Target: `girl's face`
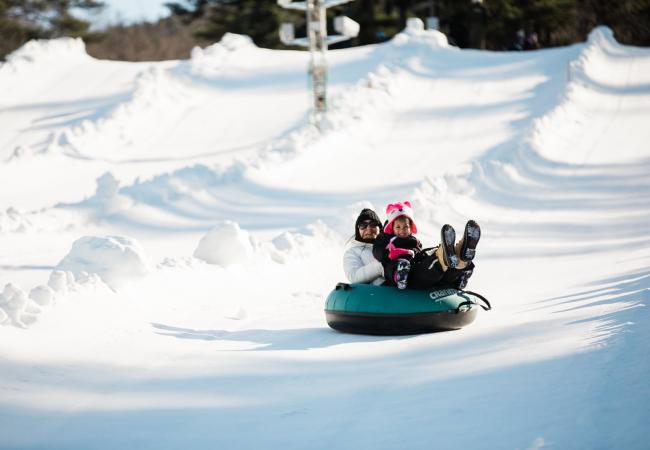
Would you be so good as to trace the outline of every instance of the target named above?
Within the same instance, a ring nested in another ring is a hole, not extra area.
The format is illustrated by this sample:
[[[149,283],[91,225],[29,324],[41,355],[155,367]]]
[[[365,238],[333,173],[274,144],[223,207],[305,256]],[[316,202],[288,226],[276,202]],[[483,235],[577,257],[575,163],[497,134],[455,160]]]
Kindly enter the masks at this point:
[[[396,236],[401,237],[407,237],[411,235],[410,222],[409,218],[399,218],[394,221],[393,226],[393,231]]]

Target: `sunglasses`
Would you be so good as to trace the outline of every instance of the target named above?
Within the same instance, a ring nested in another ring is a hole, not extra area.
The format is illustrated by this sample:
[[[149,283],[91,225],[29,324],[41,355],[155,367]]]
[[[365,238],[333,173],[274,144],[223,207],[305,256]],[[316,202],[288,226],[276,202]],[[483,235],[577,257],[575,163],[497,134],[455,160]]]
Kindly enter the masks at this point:
[[[369,227],[379,227],[379,225],[377,222],[371,221],[366,221],[359,224],[358,227],[360,230],[364,230]]]

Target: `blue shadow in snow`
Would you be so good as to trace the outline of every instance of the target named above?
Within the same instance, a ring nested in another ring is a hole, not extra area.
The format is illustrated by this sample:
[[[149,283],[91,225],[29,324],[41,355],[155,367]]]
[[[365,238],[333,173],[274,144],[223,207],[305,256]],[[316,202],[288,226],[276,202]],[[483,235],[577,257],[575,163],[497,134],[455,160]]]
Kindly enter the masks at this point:
[[[54,270],[54,266],[46,265],[39,265],[31,264],[33,265],[26,264],[28,265],[0,265],[0,270],[11,271],[17,271],[40,270],[46,270],[44,271]]]
[[[135,392],[154,397],[168,393],[216,400],[215,406],[186,406],[181,400],[177,406],[144,405],[137,408],[124,406],[111,410],[93,410],[91,400],[76,403],[77,410],[63,411],[0,405],[0,448],[29,450],[59,448],[74,450],[127,448],[136,445],[138,449],[217,448],[258,449],[262,442],[270,448],[322,450],[329,447],[335,438],[339,449],[429,449],[434,441],[437,447],[450,449],[539,448],[545,446],[576,449],[645,448],[647,407],[650,397],[646,379],[650,365],[647,348],[650,315],[647,308],[624,310],[591,318],[613,323],[609,329],[600,329],[609,345],[560,357],[531,361],[503,361],[500,352],[525,336],[534,341],[546,335],[546,322],[515,324],[483,333],[480,339],[464,339],[461,331],[443,345],[405,347],[401,354],[349,357],[259,359],[251,362],[257,366],[176,376],[161,375],[150,369],[134,370],[80,365],[74,369],[14,361],[3,365],[4,372],[31,378],[35,371],[49,375],[44,386],[112,393],[123,398]],[[268,349],[305,350],[343,342],[362,342],[366,337],[339,334],[315,328],[283,331],[255,330],[231,334],[220,330],[196,330],[152,323],[157,332],[181,339],[263,341]],[[495,366],[475,372],[470,364],[451,378],[435,376],[438,365],[492,354],[501,359]],[[649,293],[635,294],[634,274],[619,279],[621,291],[647,302]],[[221,406],[218,401],[223,395],[253,402]],[[481,427],[468,428],[468,420],[481,416]],[[419,375],[406,383],[399,377],[406,372]]]
[[[32,121],[33,125],[22,130],[23,131],[43,130],[67,127],[73,126],[86,120],[90,121],[94,121],[108,114],[122,103],[128,101],[131,97],[131,92],[122,92],[117,94],[101,97],[93,97],[63,102],[36,103],[13,106],[8,108],[0,109],[0,113],[4,111],[12,112],[21,111],[58,110],[59,112],[39,117]]]
[[[334,345],[357,342],[374,342],[388,340],[399,340],[408,339],[410,336],[375,336],[344,334],[325,327],[317,328],[282,329],[276,330],[254,329],[237,331],[215,330],[202,330],[173,326],[157,323],[151,323],[157,334],[183,339],[211,341],[227,341],[252,342],[260,345],[243,351],[305,350],[330,347]]]

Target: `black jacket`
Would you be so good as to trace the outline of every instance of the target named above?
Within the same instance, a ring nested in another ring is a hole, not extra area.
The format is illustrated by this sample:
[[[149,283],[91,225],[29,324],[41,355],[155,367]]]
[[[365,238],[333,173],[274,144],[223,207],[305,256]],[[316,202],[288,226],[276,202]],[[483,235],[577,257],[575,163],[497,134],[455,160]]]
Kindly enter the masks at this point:
[[[389,257],[389,252],[387,248],[390,241],[396,235],[392,234],[387,234],[382,232],[376,239],[373,244],[373,256],[384,265],[390,261]],[[397,237],[393,242],[395,247],[409,250],[413,250],[416,255],[422,248],[422,243],[414,236],[412,235],[405,238]]]

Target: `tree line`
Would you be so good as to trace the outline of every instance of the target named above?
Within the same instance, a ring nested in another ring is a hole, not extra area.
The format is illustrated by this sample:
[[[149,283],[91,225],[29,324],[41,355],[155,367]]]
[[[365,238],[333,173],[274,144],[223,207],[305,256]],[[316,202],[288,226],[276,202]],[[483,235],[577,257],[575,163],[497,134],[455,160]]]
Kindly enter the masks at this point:
[[[462,48],[483,48],[493,50],[519,49],[524,37],[535,37],[535,47],[551,47],[584,41],[589,32],[597,25],[606,25],[612,28],[618,41],[629,45],[650,46],[650,0],[357,0],[328,10],[328,29],[332,30],[332,20],[335,15],[346,15],[361,24],[359,37],[337,46],[354,46],[375,43],[389,39],[404,28],[408,17],[418,17],[425,20],[436,16],[439,30],[446,34],[451,43]],[[297,36],[306,31],[305,15],[279,7],[274,0],[197,0],[171,1],[166,5],[170,12],[170,16],[156,22],[113,26],[98,32],[90,32],[89,23],[74,16],[74,10],[103,8],[103,2],[96,0],[0,0],[0,59],[30,39],[66,36],[83,37],[90,55],[100,58],[136,61],[187,58],[193,46],[205,46],[217,41],[227,32],[249,35],[258,46],[268,48],[287,48],[279,41],[278,30],[282,22],[294,22]]]

